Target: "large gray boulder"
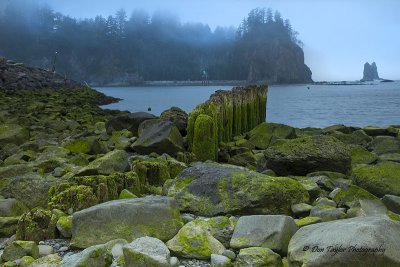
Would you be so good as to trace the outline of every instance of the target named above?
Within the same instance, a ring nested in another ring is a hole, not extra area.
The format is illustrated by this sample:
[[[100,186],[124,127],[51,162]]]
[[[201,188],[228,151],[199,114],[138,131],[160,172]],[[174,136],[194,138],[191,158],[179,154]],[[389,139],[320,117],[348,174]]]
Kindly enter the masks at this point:
[[[87,166],[81,169],[77,174],[77,176],[98,175],[109,175],[118,172],[125,172],[130,169],[129,160],[128,162],[129,157],[128,153],[123,150],[114,150],[97,159],[92,162]]]
[[[248,247],[266,247],[282,255],[286,255],[289,242],[292,237],[298,229],[298,227],[292,217],[281,215],[254,215],[252,216],[246,216],[240,217],[234,231],[232,238],[230,242],[230,246],[235,249],[240,249]]]
[[[154,152],[161,154],[166,153],[170,155],[174,155],[179,152],[184,150],[183,138],[178,129],[173,123],[169,121],[157,120],[153,120],[148,123],[144,122],[147,126],[140,130],[140,135],[138,139],[132,144],[131,148],[137,152],[141,154],[148,154]]]
[[[170,121],[175,125],[183,136],[187,135],[186,134],[186,131],[188,119],[188,114],[184,111],[181,109],[177,107],[171,107],[171,108],[162,112],[160,116],[160,119]]]
[[[72,225],[72,238],[71,242],[72,246],[79,248],[84,248],[92,245],[104,243],[114,239],[121,238],[125,239],[129,242],[137,238],[145,236],[151,236],[166,241],[172,238],[179,230],[183,224],[176,202],[172,198],[157,196],[147,196],[142,198],[125,199],[106,202],[77,212],[73,214]]]
[[[335,138],[330,136],[306,136],[289,140],[283,140],[266,149],[264,154],[267,160],[266,167],[273,170],[277,175],[305,175],[312,172],[321,171],[333,171],[343,173],[348,173],[351,169],[351,151],[346,145]]]
[[[105,125],[107,134],[111,134],[114,131],[120,131],[124,129],[126,129],[133,133],[135,135],[137,135],[138,130],[139,126],[143,121],[156,118],[157,117],[153,115],[145,112],[136,112],[134,113],[130,113],[117,116],[109,120]]]
[[[69,255],[63,258],[62,263],[62,267],[82,267],[80,266],[90,267],[109,266],[112,262],[113,257],[111,252],[107,248],[107,246],[102,244],[103,245],[98,245],[89,247],[80,252],[75,254]]]
[[[221,214],[290,214],[292,204],[307,202],[309,197],[307,191],[296,181],[286,177],[271,177],[240,167],[231,165],[212,163],[196,163],[183,171],[173,180],[166,181],[165,187],[168,195],[175,198],[181,210],[187,212],[200,215],[214,216]]]
[[[159,239],[146,236],[136,239],[132,242],[128,244],[123,247],[123,251],[125,262],[125,267],[150,266],[165,267],[169,267],[170,256],[170,252],[165,244]]]
[[[300,228],[292,238],[289,244],[288,255],[289,266],[297,267],[306,266],[367,267],[383,266],[388,267],[400,266],[400,242],[400,223],[385,216],[374,216],[370,217],[359,217],[355,218],[315,224]]]

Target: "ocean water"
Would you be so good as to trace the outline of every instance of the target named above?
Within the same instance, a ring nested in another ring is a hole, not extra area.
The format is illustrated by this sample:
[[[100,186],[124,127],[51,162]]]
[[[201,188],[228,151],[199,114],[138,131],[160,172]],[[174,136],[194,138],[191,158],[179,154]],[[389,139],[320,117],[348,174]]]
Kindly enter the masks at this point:
[[[362,127],[370,125],[384,126],[391,125],[400,125],[400,82],[380,83],[362,85],[278,85],[269,87],[267,103],[267,121],[281,123],[297,127],[324,127],[337,124]],[[119,102],[104,106],[103,108],[126,110],[133,112],[146,111],[151,108],[150,112],[158,116],[163,111],[173,106],[177,106],[189,113],[200,103],[204,102],[215,90],[229,90],[233,86],[181,86],[159,87],[100,87],[95,89],[106,94],[123,100]]]

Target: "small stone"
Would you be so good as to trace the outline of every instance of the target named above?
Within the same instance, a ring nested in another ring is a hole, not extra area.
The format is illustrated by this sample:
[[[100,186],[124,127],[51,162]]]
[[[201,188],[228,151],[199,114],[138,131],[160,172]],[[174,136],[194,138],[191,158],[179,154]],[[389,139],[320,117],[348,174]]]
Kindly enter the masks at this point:
[[[180,263],[178,258],[176,257],[172,257],[171,256],[170,261],[169,263],[171,267],[178,267]]]
[[[293,204],[291,207],[292,212],[296,215],[302,216],[303,215],[309,214],[309,213],[313,207],[313,206],[310,205],[305,203],[300,203],[298,204]]]
[[[222,254],[222,255],[227,257],[232,260],[234,260],[236,258],[236,254],[231,250],[225,250]]]
[[[60,252],[64,252],[68,250],[69,248],[65,246],[62,247],[57,250]]]
[[[39,250],[39,254],[41,257],[49,255],[54,253],[54,251],[53,247],[52,247],[48,245],[38,245]]]
[[[227,257],[222,255],[212,254],[211,257],[211,266],[214,267],[227,267],[231,266],[231,259],[230,259]]]

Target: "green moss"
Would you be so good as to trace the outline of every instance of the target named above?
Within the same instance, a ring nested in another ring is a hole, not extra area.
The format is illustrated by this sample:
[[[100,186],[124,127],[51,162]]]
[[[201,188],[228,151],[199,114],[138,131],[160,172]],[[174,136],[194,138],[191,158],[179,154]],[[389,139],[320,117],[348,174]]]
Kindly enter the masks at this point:
[[[357,186],[351,185],[345,190],[340,190],[333,198],[334,201],[340,206],[352,207],[359,206],[359,200],[366,199],[376,199],[378,198],[364,189]]]
[[[75,212],[92,206],[98,204],[98,200],[94,193],[92,188],[84,185],[73,185],[62,191],[51,195],[49,198],[49,207],[53,209],[59,209],[67,213],[71,208]]]
[[[131,192],[126,189],[122,190],[119,196],[119,199],[126,199],[133,198],[137,198],[137,196]]]
[[[16,235],[18,240],[28,240],[36,242],[43,240],[50,239],[54,239],[56,236],[56,223],[59,218],[58,214],[53,214],[51,211],[40,208],[35,208],[30,211],[22,215],[19,220],[18,223]]]
[[[72,215],[68,216],[61,216],[58,220],[56,225],[58,230],[60,231],[63,237],[71,237],[72,227]]]
[[[390,211],[388,211],[387,214],[388,217],[393,220],[398,221],[400,222],[400,215],[392,212]]]
[[[383,197],[385,194],[396,195],[400,195],[400,164],[395,163],[391,162],[383,162],[375,165],[358,165],[353,167],[353,172],[352,179],[355,184],[363,188],[379,197]]]
[[[216,144],[215,135],[215,125],[212,118],[209,116],[201,114],[196,120],[194,130],[193,148],[193,152],[200,161],[212,160],[216,162],[216,151],[215,142]]]
[[[370,152],[366,149],[360,146],[351,146],[351,152],[352,164],[369,164],[373,163],[377,161],[378,157],[376,154]]]
[[[79,139],[81,140],[76,140],[69,144],[64,147],[74,153],[87,153],[90,151],[90,147],[91,145],[89,141],[90,140],[83,139]]]
[[[301,227],[317,223],[322,222],[322,219],[319,217],[315,217],[309,216],[304,218],[303,218],[296,221],[296,225],[300,227]]]
[[[157,159],[150,159],[148,160],[140,160],[132,163],[133,169],[138,175],[140,181],[143,181],[143,184],[155,186],[159,186],[163,185],[165,181],[171,178],[168,166],[166,161],[161,161]]]

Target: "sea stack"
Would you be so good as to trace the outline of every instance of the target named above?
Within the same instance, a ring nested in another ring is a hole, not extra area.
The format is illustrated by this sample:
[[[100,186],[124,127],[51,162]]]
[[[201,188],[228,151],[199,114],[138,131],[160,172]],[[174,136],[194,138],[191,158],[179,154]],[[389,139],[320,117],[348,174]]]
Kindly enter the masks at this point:
[[[371,64],[370,65],[367,61],[364,65],[363,78],[362,77],[361,81],[369,81],[378,80],[380,79],[377,71],[377,67],[375,62],[374,62]]]

